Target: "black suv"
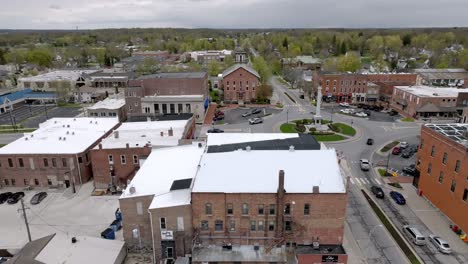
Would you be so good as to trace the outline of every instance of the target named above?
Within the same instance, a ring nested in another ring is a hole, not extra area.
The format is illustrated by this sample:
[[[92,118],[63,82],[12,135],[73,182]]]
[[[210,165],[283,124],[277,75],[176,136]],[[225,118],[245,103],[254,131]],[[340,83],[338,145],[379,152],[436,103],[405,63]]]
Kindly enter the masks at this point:
[[[415,165],[413,164],[409,166],[403,168],[402,171],[407,174],[410,175],[414,176],[416,172]]]
[[[373,145],[374,141],[372,138],[368,138],[366,144],[369,145]]]
[[[372,193],[378,198],[379,198],[383,199],[384,197],[384,193],[382,189],[380,187],[376,186],[372,186],[371,189]]]
[[[10,204],[16,204],[19,200],[25,196],[25,193],[23,192],[17,192],[15,193],[8,198],[7,203]]]

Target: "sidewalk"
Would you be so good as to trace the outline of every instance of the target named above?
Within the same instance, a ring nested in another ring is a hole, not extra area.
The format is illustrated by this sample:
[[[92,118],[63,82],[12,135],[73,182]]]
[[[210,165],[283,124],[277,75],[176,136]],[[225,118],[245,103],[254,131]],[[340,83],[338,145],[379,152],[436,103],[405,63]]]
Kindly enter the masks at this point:
[[[440,236],[447,241],[454,251],[458,254],[457,259],[462,263],[468,263],[468,243],[464,243],[449,227],[451,223],[445,215],[436,208],[431,205],[424,197],[418,196],[415,187],[410,183],[402,183],[403,189],[399,191],[406,197],[407,204],[410,208],[418,217],[431,231],[433,233]]]

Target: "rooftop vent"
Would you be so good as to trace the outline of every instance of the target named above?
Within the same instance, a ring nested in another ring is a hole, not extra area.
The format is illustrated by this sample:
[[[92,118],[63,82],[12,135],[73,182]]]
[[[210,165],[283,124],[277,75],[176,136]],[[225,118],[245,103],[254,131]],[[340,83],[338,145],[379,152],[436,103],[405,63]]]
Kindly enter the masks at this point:
[[[201,147],[203,146],[201,142],[199,142],[198,145],[199,148],[203,148]]]
[[[68,136],[69,132],[69,131],[67,131],[66,133]]]
[[[311,244],[313,244],[313,249],[315,250],[319,250],[320,246],[320,243],[317,241],[315,241]]]
[[[62,137],[59,137],[59,140],[62,140]]]
[[[261,248],[260,247],[258,243],[255,243],[254,246],[254,250],[257,251]]]
[[[95,121],[95,125],[96,124],[99,122]]]
[[[63,137],[63,141],[67,140],[66,139],[66,137]]]
[[[90,120],[90,124],[92,124],[92,120]]]
[[[320,193],[319,186],[313,186],[313,193]]]
[[[289,151],[292,152],[296,149],[295,148],[292,144],[289,148]]]
[[[68,128],[71,126],[68,124],[67,127]]]
[[[251,147],[249,146],[247,146],[246,149],[247,152],[250,152],[251,151]]]
[[[75,135],[75,132],[72,132],[72,135]]]
[[[25,137],[26,142],[28,139],[28,137]]]
[[[72,237],[71,241],[72,243],[76,243],[77,241],[76,237]]]
[[[162,130],[160,133],[161,138],[162,137],[164,136],[164,132]]]
[[[440,94],[436,93],[433,93],[433,96],[438,96]]]
[[[114,138],[119,138],[119,131],[114,131]]]
[[[130,194],[135,194],[136,190],[137,189],[133,186],[132,185],[129,189]]]

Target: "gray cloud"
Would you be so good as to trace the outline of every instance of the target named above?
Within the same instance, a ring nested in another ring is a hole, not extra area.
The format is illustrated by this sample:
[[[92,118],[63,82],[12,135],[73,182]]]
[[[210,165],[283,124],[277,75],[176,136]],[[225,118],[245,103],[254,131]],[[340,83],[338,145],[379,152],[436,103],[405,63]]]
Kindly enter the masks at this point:
[[[196,28],[200,27],[215,28],[284,28],[369,27],[437,27],[468,26],[468,17],[464,14],[468,8],[468,1],[464,0],[354,0],[196,0],[50,0],[48,5],[43,5],[42,1],[28,0],[4,1],[0,13],[0,24],[2,28],[56,29],[81,28],[138,27],[179,27]]]

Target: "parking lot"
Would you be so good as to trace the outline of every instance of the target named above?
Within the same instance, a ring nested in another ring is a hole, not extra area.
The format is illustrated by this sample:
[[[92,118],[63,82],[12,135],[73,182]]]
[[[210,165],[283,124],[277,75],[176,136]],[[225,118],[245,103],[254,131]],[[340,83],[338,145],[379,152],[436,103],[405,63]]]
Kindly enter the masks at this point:
[[[267,115],[279,113],[281,110],[276,109],[268,107],[255,107],[260,110],[261,110],[260,113],[252,115],[245,117],[241,116],[245,113],[250,111],[254,109],[255,108],[238,108],[226,110],[224,111],[225,115],[224,120],[216,122],[219,123],[223,122],[226,124],[238,124],[247,123],[249,118],[262,117],[266,115]]]
[[[33,240],[55,233],[60,237],[67,240],[74,236],[81,235],[100,237],[100,233],[115,219],[115,210],[119,207],[118,196],[91,196],[93,189],[93,182],[85,183],[74,195],[71,191],[71,187],[65,190],[58,190],[36,189],[29,191],[24,191],[26,195],[24,199],[26,210],[28,220],[30,224],[31,235]],[[9,204],[5,203],[0,205],[0,249],[16,249],[20,248],[28,241],[27,232],[20,208],[21,205],[19,201],[17,204]],[[40,191],[47,191],[48,195],[39,205],[31,205],[30,200],[34,194]],[[0,192],[7,192],[22,191],[20,188],[0,188]],[[122,230],[116,233],[117,238],[122,238]]]
[[[46,105],[48,106],[40,105],[20,105],[10,112],[0,114],[0,125],[10,125],[13,123],[19,124],[21,123],[23,127],[34,128],[38,127],[40,123],[44,122],[48,119],[55,117],[73,117],[82,112],[82,108],[70,107],[58,107],[54,105]]]

